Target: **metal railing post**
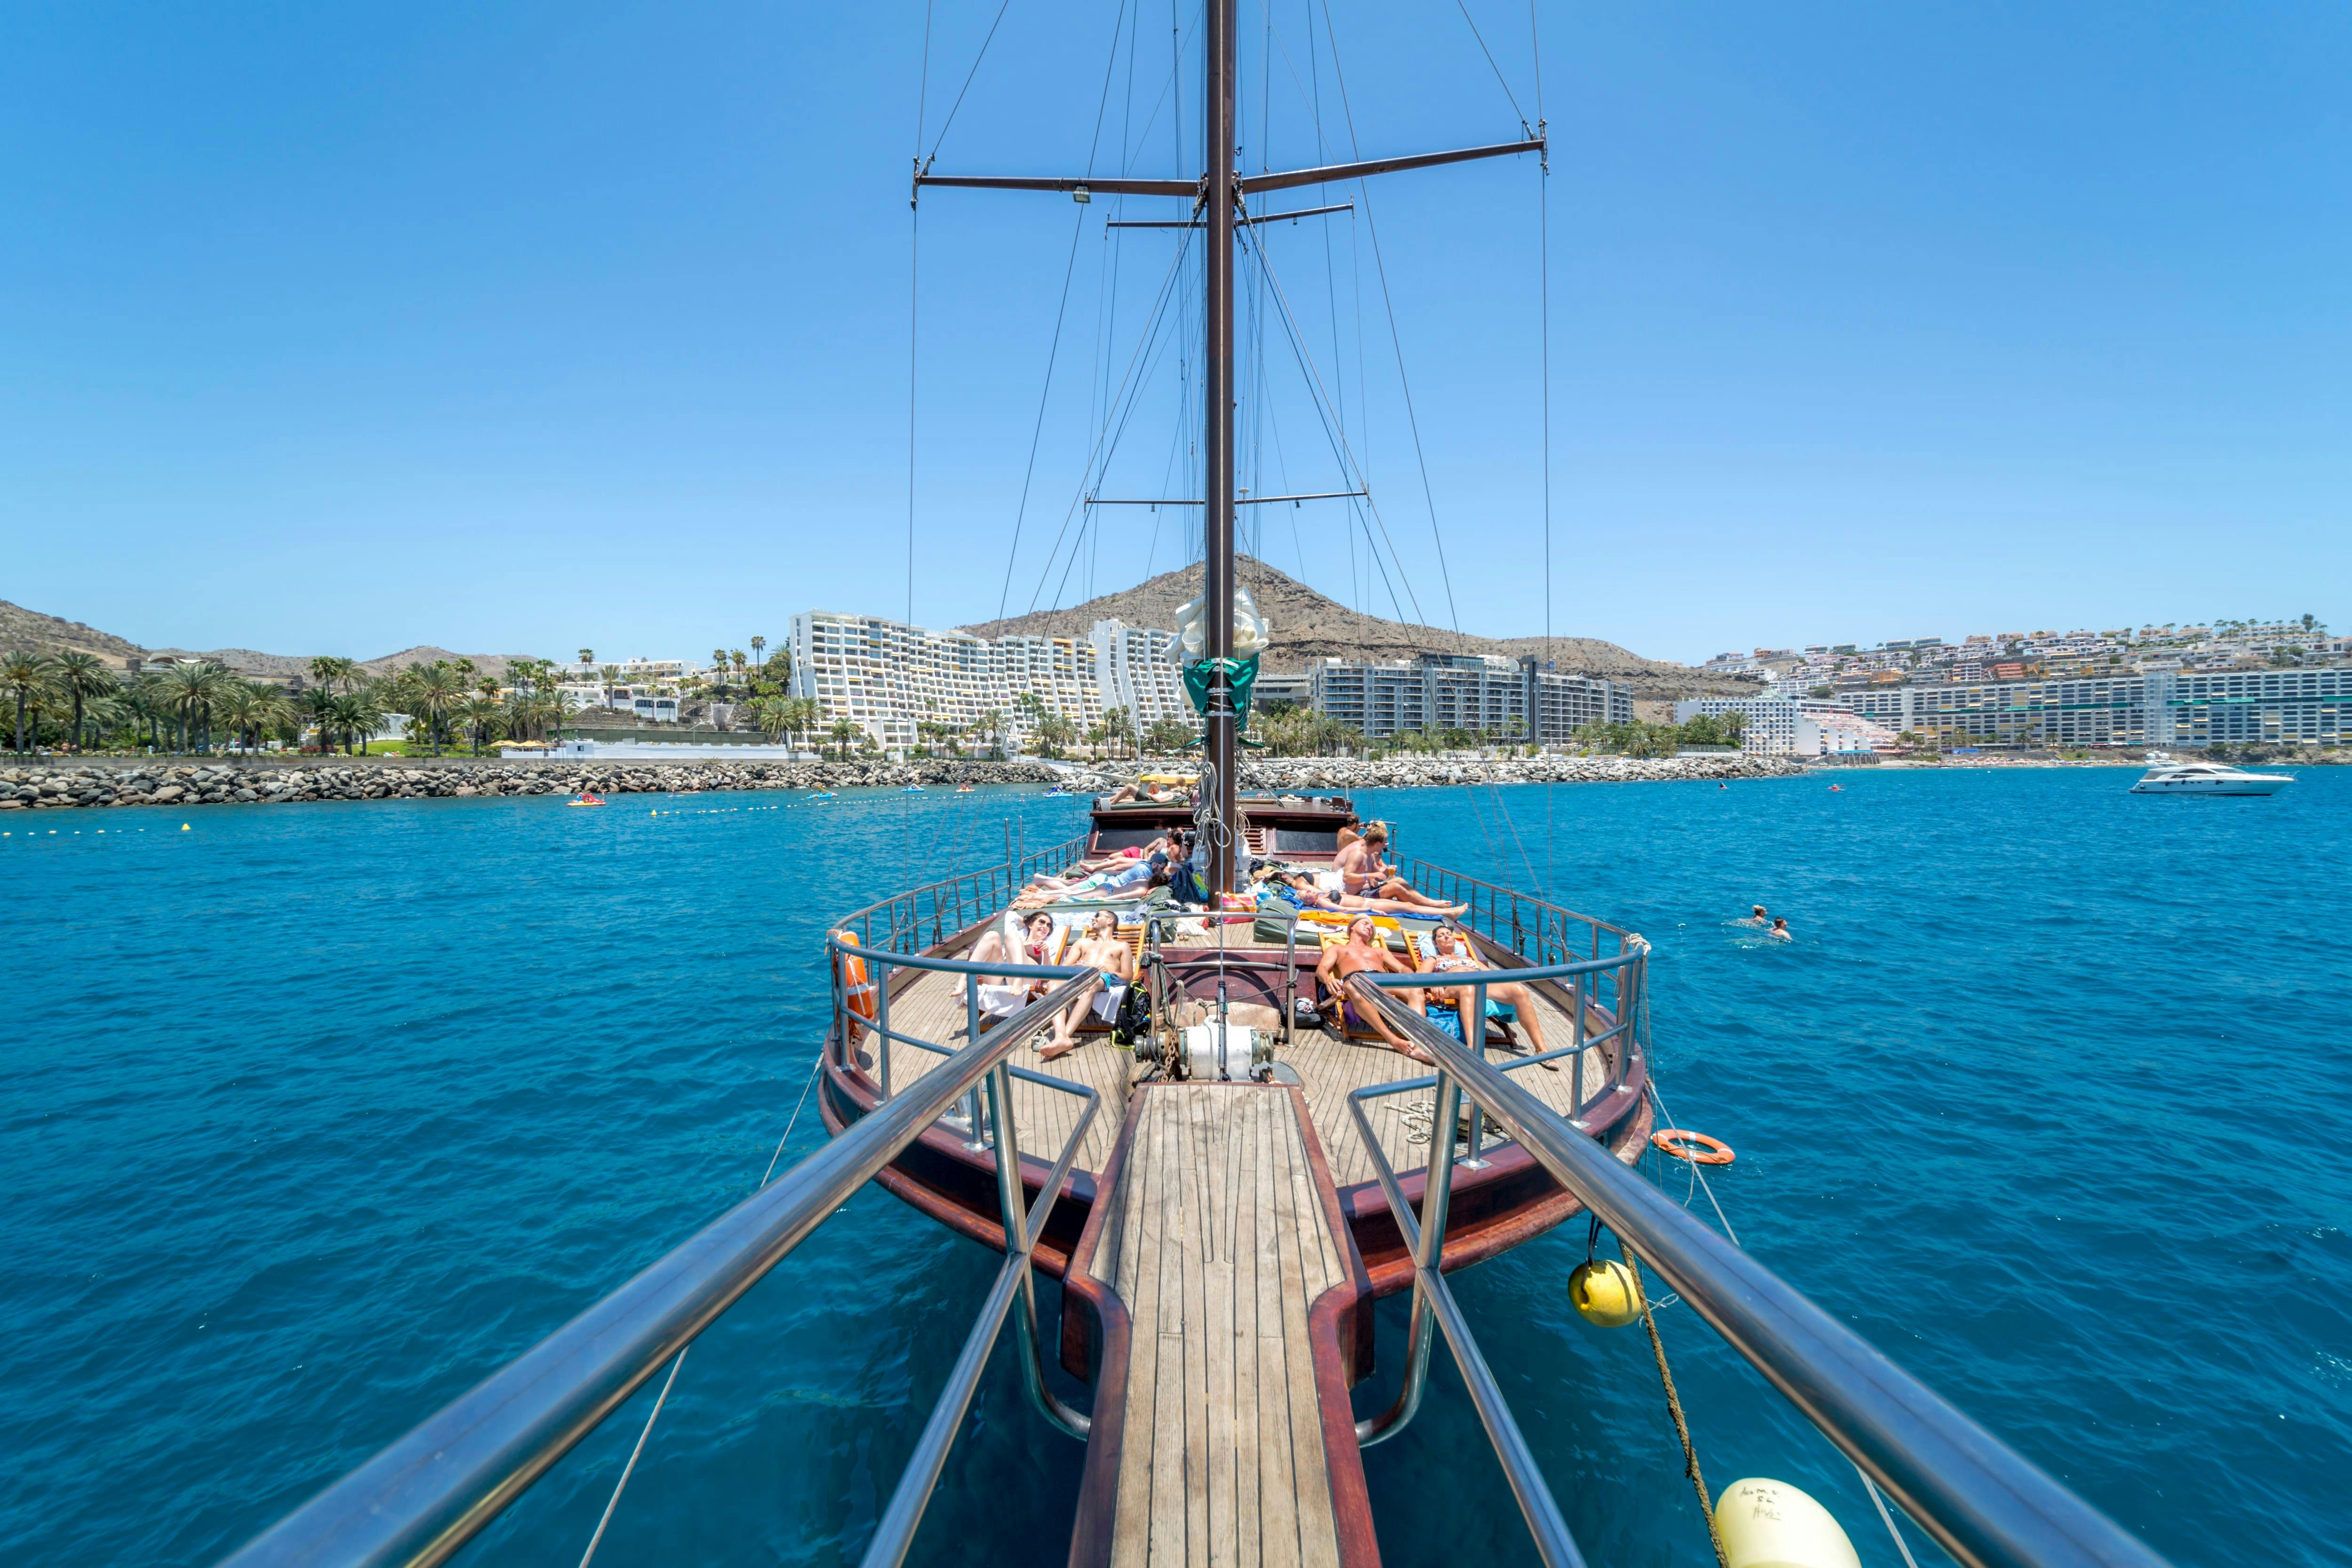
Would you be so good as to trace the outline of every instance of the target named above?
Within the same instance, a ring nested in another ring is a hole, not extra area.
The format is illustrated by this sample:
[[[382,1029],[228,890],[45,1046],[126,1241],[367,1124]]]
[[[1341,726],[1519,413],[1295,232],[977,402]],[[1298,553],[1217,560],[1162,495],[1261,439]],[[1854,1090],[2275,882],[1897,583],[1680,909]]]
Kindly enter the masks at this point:
[[[886,1101],[890,1098],[892,1077],[892,1041],[890,1036],[890,984],[891,966],[887,960],[878,959],[875,963],[877,1008],[877,1079],[882,1099]]]

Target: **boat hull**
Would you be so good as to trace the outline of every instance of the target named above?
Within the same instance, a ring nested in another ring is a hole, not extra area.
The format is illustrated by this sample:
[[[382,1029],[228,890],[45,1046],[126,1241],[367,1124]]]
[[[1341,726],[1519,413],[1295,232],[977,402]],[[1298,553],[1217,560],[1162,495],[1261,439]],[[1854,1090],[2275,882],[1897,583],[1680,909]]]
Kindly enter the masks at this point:
[[[2157,795],[2206,796],[2268,796],[2275,794],[2294,782],[2293,777],[2272,775],[2250,775],[2236,779],[2196,779],[2179,780],[2143,779],[2133,785],[2130,793]]]

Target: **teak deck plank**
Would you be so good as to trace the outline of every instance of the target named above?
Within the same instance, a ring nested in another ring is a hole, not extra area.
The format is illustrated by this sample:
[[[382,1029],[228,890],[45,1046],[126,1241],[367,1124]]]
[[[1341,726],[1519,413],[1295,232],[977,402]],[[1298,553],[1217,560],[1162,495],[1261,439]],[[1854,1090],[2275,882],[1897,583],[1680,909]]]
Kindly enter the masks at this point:
[[[1151,1085],[1139,1091],[1134,1131],[1088,1273],[1116,1290],[1131,1325],[1109,1560],[1118,1564],[1218,1568],[1244,1564],[1337,1565],[1340,1555],[1308,1319],[1315,1300],[1350,1278],[1288,1092],[1281,1088],[1244,1085]]]

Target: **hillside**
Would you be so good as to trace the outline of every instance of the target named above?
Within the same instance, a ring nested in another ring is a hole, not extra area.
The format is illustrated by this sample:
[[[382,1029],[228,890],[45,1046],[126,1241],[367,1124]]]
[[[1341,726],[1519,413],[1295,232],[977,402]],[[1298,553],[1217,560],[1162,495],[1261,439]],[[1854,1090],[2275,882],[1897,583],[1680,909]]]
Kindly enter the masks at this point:
[[[1254,558],[1237,557],[1237,573],[1268,622],[1271,643],[1263,661],[1268,670],[1299,670],[1325,658],[1371,660],[1409,658],[1424,652],[1543,657],[1547,644],[1542,637],[1499,639],[1371,616],[1350,609]],[[1075,606],[963,627],[983,638],[1014,634],[1083,637],[1097,620],[1116,618],[1134,626],[1171,628],[1179,605],[1201,593],[1202,569],[1197,563]],[[1548,644],[1556,667],[1564,672],[1626,680],[1642,698],[1752,693],[1754,687],[1666,661],[1648,659],[1605,640],[1562,636]]]
[[[0,648],[27,647],[43,652],[82,651],[98,655],[119,669],[127,658],[199,658],[219,663],[248,676],[278,680],[306,673],[310,655],[277,655],[242,647],[201,650],[145,647],[83,624],[37,612],[0,599]],[[363,661],[362,668],[370,675],[382,676],[410,664],[469,657],[484,673],[501,678],[510,661],[529,656],[478,654],[462,656],[428,644]]]

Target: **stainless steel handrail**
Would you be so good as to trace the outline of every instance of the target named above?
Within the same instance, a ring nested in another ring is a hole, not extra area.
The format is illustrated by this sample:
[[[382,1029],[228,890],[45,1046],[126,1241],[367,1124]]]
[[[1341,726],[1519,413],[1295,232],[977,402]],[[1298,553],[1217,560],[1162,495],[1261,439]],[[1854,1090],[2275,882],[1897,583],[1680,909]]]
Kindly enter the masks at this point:
[[[1438,1270],[1453,1157],[1455,1096],[1467,1093],[1781,1392],[1810,1420],[1959,1562],[1972,1568],[2165,1568],[2162,1557],[1916,1380],[1748,1255],[1709,1229],[1491,1064],[1383,992],[1420,977],[1360,973],[1349,982],[1356,996],[1382,1012],[1437,1059],[1437,1105],[1423,1220],[1416,1224],[1357,1099],[1350,1099],[1391,1205],[1415,1258],[1415,1333],[1425,1342],[1424,1299],[1475,1385],[1484,1364]],[[1505,1409],[1499,1424],[1479,1406],[1547,1562],[1565,1565],[1581,1561],[1555,1508],[1533,1506],[1521,1480],[1534,1472],[1530,1454]]]
[[[1405,879],[1417,889],[1449,903],[1467,904],[1467,913],[1459,919],[1469,928],[1486,927],[1482,934],[1525,957],[1531,924],[1538,963],[1549,956],[1550,924],[1557,923],[1559,951],[1562,958],[1578,950],[1568,942],[1567,931],[1570,921],[1589,928],[1589,957],[1602,957],[1602,932],[1616,937],[1621,952],[1636,934],[1592,917],[1492,882],[1416,858]],[[1479,905],[1479,893],[1486,894],[1484,910]],[[1471,891],[1467,899],[1460,896],[1465,888]]]
[[[932,1124],[946,1108],[985,1079],[1006,1077],[1006,1058],[1030,1028],[1072,999],[1079,983],[1071,979],[1024,1010],[992,1045],[961,1051],[895,1100],[880,1107],[225,1560],[237,1568],[290,1565],[424,1565],[442,1563],[474,1536]],[[1099,1101],[1091,1097],[1050,1182],[1028,1211],[1007,1215],[1007,1270],[1027,1270],[1028,1253]],[[1001,1277],[973,1336],[992,1341],[1017,1281]],[[999,1161],[1019,1158],[1011,1131],[1009,1087],[993,1093],[1005,1121],[999,1138]],[[969,1402],[971,1385],[951,1380],[949,1393]]]

